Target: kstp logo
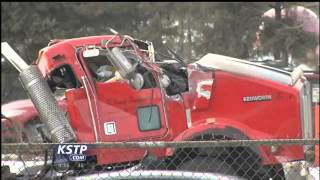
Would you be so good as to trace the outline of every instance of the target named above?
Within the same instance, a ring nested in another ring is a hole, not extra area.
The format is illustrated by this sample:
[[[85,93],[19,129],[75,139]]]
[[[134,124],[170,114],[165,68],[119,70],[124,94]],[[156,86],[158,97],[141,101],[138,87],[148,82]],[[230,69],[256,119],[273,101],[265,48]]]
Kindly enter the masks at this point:
[[[85,161],[86,159],[86,155],[84,155],[84,152],[88,149],[87,146],[88,145],[59,145],[57,151],[56,155],[69,155],[68,158],[71,161]]]
[[[57,154],[83,154],[87,149],[87,145],[59,145],[58,148]]]

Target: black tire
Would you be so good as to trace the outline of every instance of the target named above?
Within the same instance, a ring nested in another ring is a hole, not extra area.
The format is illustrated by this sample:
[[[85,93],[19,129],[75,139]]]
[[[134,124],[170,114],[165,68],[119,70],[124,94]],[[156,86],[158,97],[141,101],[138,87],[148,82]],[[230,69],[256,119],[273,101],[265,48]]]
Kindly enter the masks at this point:
[[[223,156],[228,158],[226,160],[236,171],[237,175],[238,175],[247,179],[251,179],[253,180],[257,179],[262,180],[280,180],[285,179],[285,177],[283,169],[281,164],[272,165],[268,165],[264,166],[261,164],[261,160],[259,156],[251,150],[247,148],[234,148],[236,149],[231,149],[229,150],[230,154],[230,156]]]
[[[229,175],[234,176],[239,176],[247,179],[260,180],[284,180],[285,176],[282,165],[280,164],[264,166],[261,163],[260,157],[249,149],[245,148],[241,148],[235,149],[231,148],[217,148],[213,149],[207,149],[195,150],[189,151],[195,153],[191,156],[191,153],[185,153],[180,155],[178,159],[183,159],[183,157],[189,156],[190,158],[186,161],[179,163],[179,166],[175,169],[180,170],[195,171],[216,173]],[[241,158],[238,157],[241,156]]]
[[[217,158],[203,157],[198,156],[194,158],[185,162],[183,162],[175,169],[180,170],[192,171],[201,172],[205,172],[218,173],[230,175],[236,175],[236,171],[230,166],[225,162],[224,162]]]
[[[269,179],[276,180],[285,180],[285,175],[282,167],[280,163],[280,165],[266,166],[262,166],[259,164],[252,164],[252,168],[242,168],[237,171],[237,175],[243,177],[247,179],[254,180],[271,180]]]

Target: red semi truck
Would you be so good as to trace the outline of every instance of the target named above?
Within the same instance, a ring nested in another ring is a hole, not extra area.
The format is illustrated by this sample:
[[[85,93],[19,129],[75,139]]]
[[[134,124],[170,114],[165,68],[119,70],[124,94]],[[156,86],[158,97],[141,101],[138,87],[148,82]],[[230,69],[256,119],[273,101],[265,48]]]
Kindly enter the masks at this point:
[[[155,56],[155,52],[151,43],[116,34],[116,35],[95,36],[53,41],[46,47],[40,50],[38,59],[29,67],[9,54],[5,55],[20,72],[20,79],[31,100],[16,101],[1,106],[3,142],[13,134],[12,129],[22,129],[18,139],[24,142],[87,143],[103,142],[215,140],[224,139],[232,140],[289,139],[307,139],[314,138],[314,122],[312,115],[310,84],[303,74],[302,70],[298,68],[291,73],[270,67],[256,64],[234,58],[209,53],[194,63],[185,64],[179,57],[168,60],[161,60]],[[256,163],[257,175],[266,178],[284,175],[281,164],[285,161],[304,160],[307,147],[301,146],[251,147],[237,149],[237,151],[250,151]],[[89,155],[96,165],[111,165],[117,163],[127,164],[144,159],[145,149],[99,149],[89,149]],[[170,164],[170,160],[182,154],[170,148],[152,149],[148,153]],[[195,161],[175,162],[176,168],[181,169],[188,163],[208,159],[208,157],[194,155]],[[117,81],[108,82],[110,72],[120,77]],[[238,159],[236,163],[246,169],[244,162]],[[2,54],[6,54],[7,45],[3,44]],[[217,159],[211,159],[217,163],[222,163]],[[110,71],[100,70],[107,67]]]

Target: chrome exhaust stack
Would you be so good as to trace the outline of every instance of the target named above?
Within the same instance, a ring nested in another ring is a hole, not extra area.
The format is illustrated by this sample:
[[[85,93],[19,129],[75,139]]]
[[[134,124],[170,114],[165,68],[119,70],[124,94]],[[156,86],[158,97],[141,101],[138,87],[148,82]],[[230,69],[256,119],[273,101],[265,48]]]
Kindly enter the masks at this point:
[[[25,61],[10,47],[8,43],[2,41],[1,46],[1,51],[2,55],[6,57],[13,66],[20,72],[19,77],[22,84],[27,93],[38,111],[40,120],[43,122],[50,132],[51,140],[56,143],[76,142],[76,137],[70,125],[69,120],[65,113],[60,109],[56,100],[52,93],[48,84],[42,75],[40,71],[37,66],[33,65],[27,65]]]

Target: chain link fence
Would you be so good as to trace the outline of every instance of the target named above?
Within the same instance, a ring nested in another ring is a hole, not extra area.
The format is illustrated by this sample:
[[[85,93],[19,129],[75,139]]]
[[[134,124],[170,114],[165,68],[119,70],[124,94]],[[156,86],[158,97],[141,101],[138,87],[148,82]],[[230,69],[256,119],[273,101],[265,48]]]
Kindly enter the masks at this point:
[[[143,142],[123,142],[76,144],[32,143],[2,143],[1,160],[1,177],[4,179],[288,179],[292,180],[307,179],[319,179],[319,165],[314,163],[315,158],[319,158],[314,150],[315,146],[319,146],[319,139],[250,140],[227,140],[211,141],[198,139],[194,141],[170,142],[157,141]],[[80,155],[71,157],[79,161],[72,161],[70,158],[63,162],[63,155],[58,158],[57,151],[65,151],[68,157],[73,154],[68,152],[68,145],[80,149],[83,145],[86,149],[85,156]],[[261,150],[269,150],[270,153],[263,154]],[[288,148],[289,152],[284,150]]]

